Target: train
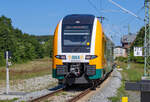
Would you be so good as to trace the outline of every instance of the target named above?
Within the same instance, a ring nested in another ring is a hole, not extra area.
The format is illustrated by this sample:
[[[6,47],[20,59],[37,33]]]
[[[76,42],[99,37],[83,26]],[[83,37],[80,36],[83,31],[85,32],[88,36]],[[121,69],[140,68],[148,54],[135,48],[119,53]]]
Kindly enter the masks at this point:
[[[96,16],[88,14],[72,14],[66,16],[58,23],[54,33],[53,48],[53,53],[52,74],[53,78],[59,79],[58,80],[59,84],[71,85],[76,84],[92,84],[99,80],[103,78],[111,71],[112,71],[114,62],[113,57],[113,52],[114,44],[111,39],[110,39],[105,35],[103,31],[101,22],[99,20]]]

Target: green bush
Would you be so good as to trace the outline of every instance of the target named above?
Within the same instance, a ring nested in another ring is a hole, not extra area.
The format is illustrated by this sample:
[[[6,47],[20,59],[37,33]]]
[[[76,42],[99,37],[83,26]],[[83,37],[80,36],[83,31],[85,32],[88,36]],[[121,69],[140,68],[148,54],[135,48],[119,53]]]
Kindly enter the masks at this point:
[[[119,56],[121,57],[117,57],[116,60],[119,61],[127,63],[128,59],[129,58],[123,57]]]
[[[5,61],[4,54],[3,52],[0,52],[0,66],[4,66],[5,65]]]

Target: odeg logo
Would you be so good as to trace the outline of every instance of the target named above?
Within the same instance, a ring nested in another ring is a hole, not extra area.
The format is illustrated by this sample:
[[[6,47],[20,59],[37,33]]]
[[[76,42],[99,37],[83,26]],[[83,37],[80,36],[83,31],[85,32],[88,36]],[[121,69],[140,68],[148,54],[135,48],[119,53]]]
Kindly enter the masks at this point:
[[[80,59],[80,56],[72,56],[72,59]]]
[[[75,21],[75,23],[79,24],[81,22],[79,21]]]

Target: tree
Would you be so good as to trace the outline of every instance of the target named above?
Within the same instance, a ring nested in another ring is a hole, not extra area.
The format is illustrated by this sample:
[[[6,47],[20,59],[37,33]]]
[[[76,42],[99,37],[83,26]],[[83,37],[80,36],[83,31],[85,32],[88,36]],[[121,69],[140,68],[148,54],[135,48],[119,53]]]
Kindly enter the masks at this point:
[[[131,57],[131,61],[139,63],[144,63],[144,57],[135,57],[134,54],[134,49],[133,51],[134,47],[143,47],[144,45],[144,39],[145,33],[145,29],[143,26],[138,33],[136,38],[131,47],[131,51],[130,55]],[[144,49],[143,50],[144,52]]]
[[[11,51],[12,55],[12,57],[11,61],[14,63],[20,63],[25,62],[29,60],[32,60],[38,58],[43,58],[44,56],[44,49],[43,47],[34,36],[32,36],[26,33],[22,33],[22,31],[16,28],[16,29],[12,26],[11,21],[11,19],[4,16],[1,16],[0,19],[0,66],[1,66],[5,65],[4,52],[7,51]]]

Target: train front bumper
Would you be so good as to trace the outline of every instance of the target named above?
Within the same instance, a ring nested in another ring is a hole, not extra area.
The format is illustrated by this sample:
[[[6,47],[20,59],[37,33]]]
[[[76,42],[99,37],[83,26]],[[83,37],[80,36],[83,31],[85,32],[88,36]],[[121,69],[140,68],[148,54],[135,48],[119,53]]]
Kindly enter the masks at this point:
[[[96,65],[85,65],[84,70],[84,75],[86,76],[90,79],[96,79],[101,78],[102,74],[102,69],[96,69]],[[53,71],[53,77],[59,79],[65,78],[63,77],[69,73],[68,66],[66,65],[57,65],[55,70],[54,68]]]

